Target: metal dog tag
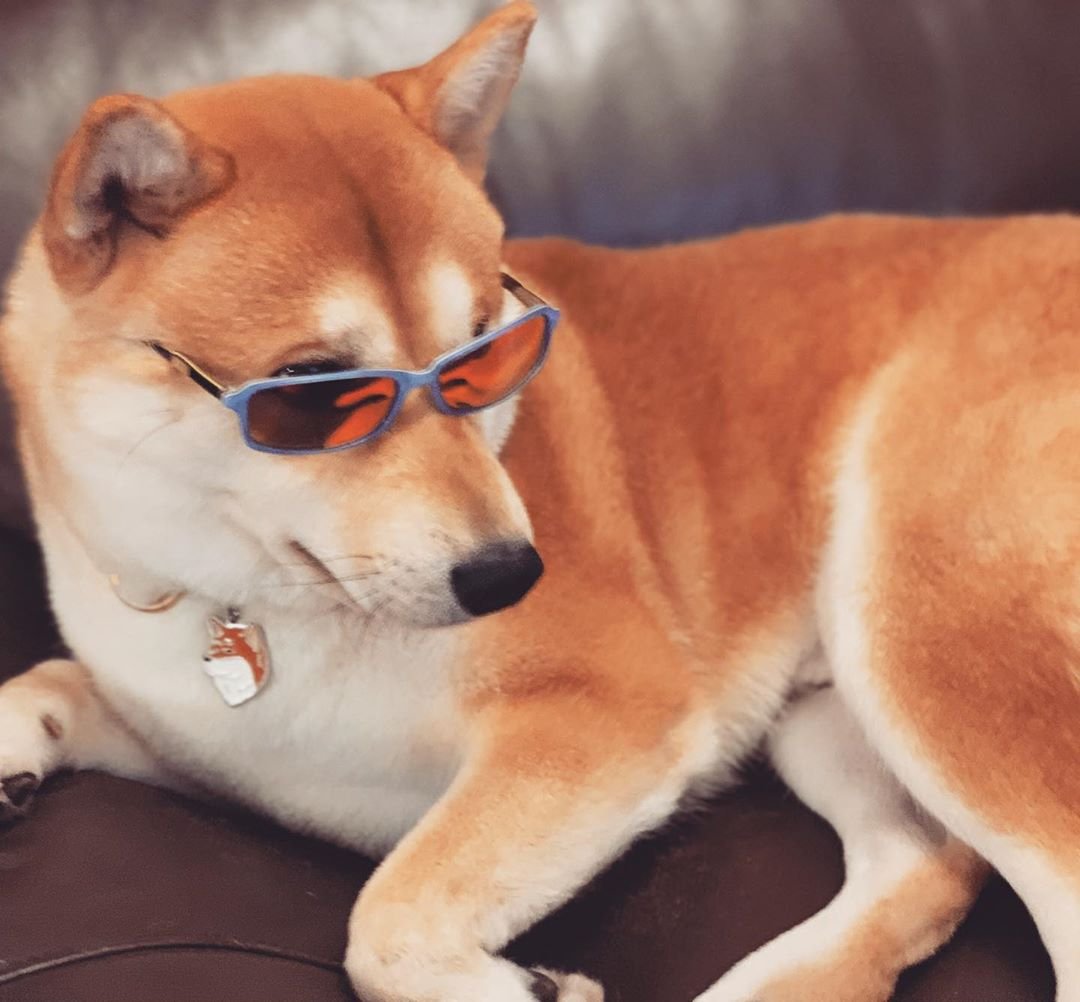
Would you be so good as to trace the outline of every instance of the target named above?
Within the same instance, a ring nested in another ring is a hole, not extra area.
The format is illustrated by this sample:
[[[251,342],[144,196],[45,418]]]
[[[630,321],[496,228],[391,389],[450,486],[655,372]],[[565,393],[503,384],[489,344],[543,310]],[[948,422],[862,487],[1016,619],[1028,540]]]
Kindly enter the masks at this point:
[[[224,701],[229,707],[238,707],[255,697],[268,682],[270,671],[269,650],[263,629],[258,624],[240,622],[238,610],[230,609],[226,621],[212,615],[207,622],[210,644],[204,657],[204,669]]]

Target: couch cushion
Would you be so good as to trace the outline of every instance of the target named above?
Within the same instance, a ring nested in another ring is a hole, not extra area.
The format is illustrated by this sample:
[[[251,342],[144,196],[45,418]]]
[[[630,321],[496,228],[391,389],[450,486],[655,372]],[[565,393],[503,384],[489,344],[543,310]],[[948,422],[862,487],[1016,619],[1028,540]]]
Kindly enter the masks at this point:
[[[350,997],[335,966],[342,954],[348,911],[372,864],[351,853],[282,831],[260,818],[114,778],[84,774],[48,782],[31,817],[0,835],[0,898],[5,904],[0,934],[0,1002],[39,1000],[194,1002],[222,998],[285,1002],[314,997],[326,1002]],[[523,963],[583,970],[604,980],[610,1002],[688,1002],[742,955],[819,908],[837,888],[841,873],[838,845],[828,828],[765,775],[755,775],[746,788],[727,795],[638,845],[566,907],[512,945],[508,953]],[[995,880],[955,939],[939,956],[905,975],[898,1002],[1052,1002],[1052,977],[1031,922],[1016,898]]]

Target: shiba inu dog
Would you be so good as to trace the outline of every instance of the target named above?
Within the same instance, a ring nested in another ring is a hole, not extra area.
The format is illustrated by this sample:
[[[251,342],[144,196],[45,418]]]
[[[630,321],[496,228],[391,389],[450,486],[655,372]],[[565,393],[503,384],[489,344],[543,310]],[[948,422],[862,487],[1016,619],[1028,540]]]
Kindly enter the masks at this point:
[[[583,976],[522,970],[498,956],[501,948],[689,798],[731,781],[738,762],[764,742],[785,781],[843,837],[848,882],[830,906],[719,977],[697,1002],[874,1002],[888,998],[902,968],[931,954],[951,935],[993,865],[1027,901],[1055,964],[1059,1002],[1080,1002],[1080,223],[1067,217],[961,222],[842,217],[679,247],[620,253],[560,240],[510,241],[482,189],[486,148],[518,74],[535,10],[520,0],[498,11],[427,65],[366,80],[267,77],[181,93],[160,101],[125,95],[97,100],[65,149],[10,288],[1,344],[54,607],[73,657],[41,664],[0,688],[0,777],[5,817],[23,813],[43,776],[67,766],[223,791],[299,829],[386,857],[353,910],[345,967],[360,997],[380,1002],[594,1002],[603,990]]]

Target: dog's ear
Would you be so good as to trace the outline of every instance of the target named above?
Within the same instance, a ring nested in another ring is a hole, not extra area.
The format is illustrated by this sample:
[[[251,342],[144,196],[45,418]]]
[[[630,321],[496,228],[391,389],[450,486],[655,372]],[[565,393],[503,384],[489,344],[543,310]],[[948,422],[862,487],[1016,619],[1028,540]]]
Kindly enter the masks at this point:
[[[453,153],[469,176],[478,182],[482,180],[486,164],[489,140],[504,110],[521,68],[528,39],[537,17],[536,8],[527,0],[516,0],[492,14],[434,59],[418,67],[383,74],[374,78],[375,84],[392,95],[417,124]]]
[[[63,289],[75,293],[92,289],[108,271],[125,236],[138,229],[162,238],[184,213],[228,185],[235,171],[229,154],[204,144],[155,101],[134,95],[119,95],[98,99],[85,114],[79,128],[63,150],[54,170],[42,226],[43,242],[55,277]]]

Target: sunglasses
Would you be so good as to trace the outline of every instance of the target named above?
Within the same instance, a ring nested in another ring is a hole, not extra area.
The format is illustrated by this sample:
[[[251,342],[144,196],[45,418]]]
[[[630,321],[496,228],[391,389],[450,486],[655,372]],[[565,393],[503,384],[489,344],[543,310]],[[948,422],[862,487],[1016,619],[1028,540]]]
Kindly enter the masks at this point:
[[[426,387],[435,407],[444,414],[459,415],[473,413],[498,404],[517,392],[538,373],[546,357],[559,312],[507,274],[501,275],[502,284],[527,311],[514,320],[438,357],[424,370],[361,369],[255,379],[232,389],[218,382],[190,359],[153,341],[145,342],[161,356],[180,367],[188,377],[238,415],[245,443],[255,450],[281,454],[312,454],[352,448],[375,438],[391,426],[411,390]]]

